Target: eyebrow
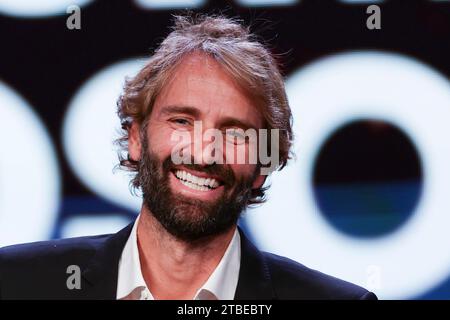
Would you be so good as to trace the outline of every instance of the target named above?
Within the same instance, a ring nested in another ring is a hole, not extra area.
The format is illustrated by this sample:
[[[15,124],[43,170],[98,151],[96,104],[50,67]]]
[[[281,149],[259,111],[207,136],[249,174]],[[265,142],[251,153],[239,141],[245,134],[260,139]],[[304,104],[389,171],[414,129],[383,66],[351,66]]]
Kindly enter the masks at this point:
[[[200,111],[196,108],[191,106],[187,106],[181,105],[182,106],[174,105],[170,105],[162,108],[160,113],[163,115],[182,114],[187,114],[191,115],[195,117],[199,117],[200,115]]]
[[[170,105],[162,108],[160,112],[161,115],[185,114],[191,115],[196,118],[200,118],[202,112],[197,108],[192,106],[184,105]],[[226,117],[223,119],[221,119],[218,128],[229,127],[239,127],[245,130],[256,127],[254,125],[246,121],[231,117]]]

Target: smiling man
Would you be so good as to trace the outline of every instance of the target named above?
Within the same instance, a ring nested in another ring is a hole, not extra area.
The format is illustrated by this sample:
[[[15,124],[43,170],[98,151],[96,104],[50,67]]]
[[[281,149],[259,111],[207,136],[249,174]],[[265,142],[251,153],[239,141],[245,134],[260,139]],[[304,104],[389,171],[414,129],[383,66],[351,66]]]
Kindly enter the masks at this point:
[[[289,259],[260,251],[254,247],[237,226],[240,215],[248,206],[263,203],[267,173],[286,166],[292,141],[291,116],[282,78],[275,60],[267,49],[237,21],[220,16],[199,16],[194,18],[176,16],[174,28],[139,73],[127,81],[118,105],[118,114],[123,125],[123,135],[119,140],[120,167],[135,173],[131,184],[143,197],[142,209],[136,221],[116,234],[51,241],[0,248],[0,295],[3,299],[26,298],[71,299],[198,299],[376,299],[375,295],[362,288],[315,271]],[[270,161],[260,154],[271,154]]]

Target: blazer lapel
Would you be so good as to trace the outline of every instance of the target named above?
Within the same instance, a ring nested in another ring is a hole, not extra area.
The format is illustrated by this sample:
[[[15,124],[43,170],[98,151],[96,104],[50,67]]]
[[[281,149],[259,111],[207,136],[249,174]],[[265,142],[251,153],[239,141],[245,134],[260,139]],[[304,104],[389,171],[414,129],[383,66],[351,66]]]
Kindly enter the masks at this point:
[[[96,253],[90,261],[82,274],[82,277],[86,285],[85,286],[84,294],[86,299],[100,299],[115,300],[116,296],[118,271],[118,265],[123,249],[132,229],[134,222],[117,233],[112,235],[99,245]]]
[[[239,229],[241,240],[241,262],[238,283],[234,299],[237,300],[253,300],[260,299],[264,300],[276,298],[272,285],[269,269],[263,255],[246,237],[240,228]]]

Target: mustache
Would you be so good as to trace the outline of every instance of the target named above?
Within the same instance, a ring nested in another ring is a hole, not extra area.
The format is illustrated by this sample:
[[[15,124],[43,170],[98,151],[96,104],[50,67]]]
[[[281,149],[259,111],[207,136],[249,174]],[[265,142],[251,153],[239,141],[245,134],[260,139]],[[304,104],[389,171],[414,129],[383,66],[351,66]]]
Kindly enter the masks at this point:
[[[195,164],[193,157],[190,162],[191,163],[183,164],[182,166],[174,164],[170,156],[163,161],[163,170],[167,175],[171,171],[175,169],[179,169],[184,168],[218,177],[224,185],[232,185],[236,182],[236,178],[234,173],[232,169],[228,165],[220,164],[215,163],[206,165]]]

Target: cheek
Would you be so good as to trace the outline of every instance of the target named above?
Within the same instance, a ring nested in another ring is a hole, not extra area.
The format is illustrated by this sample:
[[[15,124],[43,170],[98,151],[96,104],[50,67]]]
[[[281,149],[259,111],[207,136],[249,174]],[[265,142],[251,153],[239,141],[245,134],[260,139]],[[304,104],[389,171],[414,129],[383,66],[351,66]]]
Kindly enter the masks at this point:
[[[176,141],[172,141],[171,136],[173,130],[169,128],[161,126],[156,126],[158,125],[152,126],[150,125],[147,132],[147,136],[149,144],[149,148],[161,159],[164,159],[170,155],[172,151],[175,147],[177,143]]]
[[[226,163],[235,165],[234,164],[246,167],[247,170],[249,166],[250,167],[254,167],[257,163],[258,159],[258,151],[254,144],[249,144],[233,145],[230,143],[225,143],[224,150]]]
[[[242,178],[244,177],[247,178],[252,177],[255,172],[257,168],[257,166],[252,164],[233,164],[235,165],[231,165],[231,167],[237,179]]]

